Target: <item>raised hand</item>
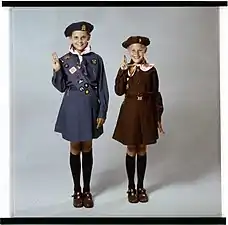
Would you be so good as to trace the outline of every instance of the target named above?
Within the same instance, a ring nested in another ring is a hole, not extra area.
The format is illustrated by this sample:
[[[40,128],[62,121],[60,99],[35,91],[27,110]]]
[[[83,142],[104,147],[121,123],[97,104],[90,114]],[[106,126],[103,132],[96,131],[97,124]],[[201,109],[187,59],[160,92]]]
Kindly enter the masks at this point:
[[[127,62],[127,58],[125,54],[121,63],[121,66],[120,66],[122,70],[127,70],[128,68]]]
[[[55,72],[58,72],[56,71],[60,70],[61,67],[60,64],[58,57],[58,55],[56,53],[52,53],[52,66]]]

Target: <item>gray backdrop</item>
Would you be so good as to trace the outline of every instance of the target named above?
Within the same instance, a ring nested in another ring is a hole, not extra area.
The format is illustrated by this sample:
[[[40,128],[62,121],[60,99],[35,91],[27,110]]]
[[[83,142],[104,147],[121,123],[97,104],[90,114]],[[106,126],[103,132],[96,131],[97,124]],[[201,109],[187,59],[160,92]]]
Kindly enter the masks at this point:
[[[11,63],[12,75],[11,79],[12,113],[12,206],[13,215],[20,216],[110,216],[215,216],[221,214],[220,164],[219,105],[219,33],[218,8],[91,8],[14,8],[11,12],[11,38],[12,56]],[[62,96],[51,84],[52,69],[51,62],[51,53],[55,51],[61,56],[67,52],[69,43],[63,34],[65,27],[71,23],[80,20],[86,20],[92,22],[96,28],[92,34],[92,47],[94,51],[101,55],[104,59],[110,93],[110,102],[108,116],[105,126],[105,133],[101,138],[94,142],[94,167],[92,179],[92,189],[95,199],[95,208],[90,210],[82,209],[77,210],[72,207],[71,196],[73,187],[69,165],[69,156],[68,143],[53,131]],[[121,46],[121,42],[131,35],[144,35],[150,37],[151,41],[148,51],[148,55],[150,62],[155,64],[158,70],[160,79],[160,89],[163,95],[165,108],[163,122],[166,133],[157,144],[149,147],[148,162],[145,184],[150,196],[150,202],[146,204],[129,205],[126,196],[127,184],[125,172],[125,147],[111,139],[121,103],[124,98],[114,95],[114,80],[125,50]]]

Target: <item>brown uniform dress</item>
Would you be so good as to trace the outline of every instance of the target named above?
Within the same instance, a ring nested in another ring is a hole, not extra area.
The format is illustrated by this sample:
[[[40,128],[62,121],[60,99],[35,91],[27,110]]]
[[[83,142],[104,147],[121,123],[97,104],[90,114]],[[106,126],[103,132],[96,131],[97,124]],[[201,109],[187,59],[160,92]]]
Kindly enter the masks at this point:
[[[114,139],[125,145],[137,145],[142,144],[147,145],[156,143],[158,138],[158,121],[161,121],[161,117],[164,110],[163,105],[162,97],[159,91],[159,81],[157,71],[154,66],[147,71],[142,71],[138,66],[133,76],[130,77],[128,74],[128,70],[119,69],[115,82],[115,92],[119,97],[125,94],[125,98],[121,106],[116,126],[114,131],[113,138]]]

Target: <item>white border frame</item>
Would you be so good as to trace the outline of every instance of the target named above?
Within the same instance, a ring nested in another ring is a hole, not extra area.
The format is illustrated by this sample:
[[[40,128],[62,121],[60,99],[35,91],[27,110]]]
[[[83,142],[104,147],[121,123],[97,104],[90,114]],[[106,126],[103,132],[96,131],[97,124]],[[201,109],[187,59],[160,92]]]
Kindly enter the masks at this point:
[[[0,93],[1,91],[0,98],[0,141],[1,139],[0,146],[0,204],[0,217],[10,217],[10,143],[9,134],[10,130],[9,127],[10,117],[9,94],[9,34],[9,8],[6,7],[2,8],[1,6],[0,11],[1,30],[0,39],[0,47],[1,51],[0,56]]]
[[[1,8],[0,9],[1,32],[0,39],[0,50],[1,48],[0,59],[0,105],[1,109],[0,110],[0,138],[1,142],[0,155],[0,217],[10,217],[11,213],[10,202],[10,140],[9,136],[10,114],[9,107],[10,109],[9,88],[10,88],[9,83],[9,39],[9,14],[10,12],[8,7]],[[228,91],[228,84],[227,80],[228,72],[228,64],[227,66],[228,58],[228,7],[220,7],[220,96],[221,118],[221,155],[222,177],[222,215],[224,218],[228,214],[227,205],[228,205],[227,198],[227,193],[228,188],[227,181],[227,174],[225,173],[227,170],[227,158],[228,144],[226,136],[224,135],[228,133],[228,111],[227,107]]]

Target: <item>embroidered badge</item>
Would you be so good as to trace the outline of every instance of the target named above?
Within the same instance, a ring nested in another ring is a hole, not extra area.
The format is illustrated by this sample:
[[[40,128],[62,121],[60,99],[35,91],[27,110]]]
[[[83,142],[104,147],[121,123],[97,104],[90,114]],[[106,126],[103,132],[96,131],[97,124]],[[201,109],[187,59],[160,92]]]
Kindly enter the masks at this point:
[[[79,84],[83,83],[83,80],[81,78],[78,82]]]
[[[89,89],[85,90],[85,94],[88,95],[89,94],[89,90],[87,90]]]
[[[88,83],[86,83],[84,84],[85,88],[88,88],[89,84],[88,86]]]
[[[84,91],[84,87],[80,87],[79,89],[81,92]]]
[[[85,31],[86,30],[86,26],[84,25],[82,25],[81,28],[82,31]]]
[[[64,56],[64,60],[66,60],[70,58],[69,54],[68,54]]]
[[[95,64],[97,63],[97,60],[96,59],[92,59],[92,63]]]
[[[69,71],[72,75],[73,74],[78,70],[74,67],[73,67],[69,69]]]

